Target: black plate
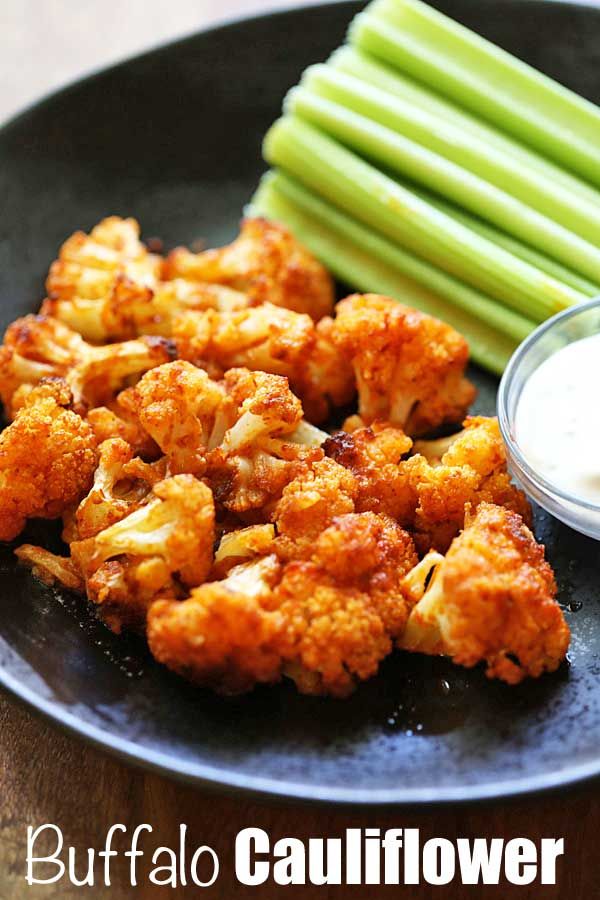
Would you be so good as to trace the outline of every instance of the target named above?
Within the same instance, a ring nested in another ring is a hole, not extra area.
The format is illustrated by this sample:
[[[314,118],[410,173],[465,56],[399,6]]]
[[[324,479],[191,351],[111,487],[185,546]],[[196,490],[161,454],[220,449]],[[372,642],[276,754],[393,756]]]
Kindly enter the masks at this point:
[[[126,758],[193,781],[293,797],[355,803],[442,802],[506,795],[568,783],[600,772],[600,607],[597,588],[599,545],[579,536],[545,515],[538,515],[538,531],[556,568],[573,638],[570,660],[558,673],[513,689],[487,681],[480,671],[465,672],[441,660],[399,654],[385,663],[381,674],[345,702],[299,697],[289,685],[260,691],[231,703],[190,687],[151,662],[142,644],[114,637],[93,619],[83,602],[48,591],[15,566],[10,547],[0,551],[0,683],[58,723]],[[170,245],[202,238],[213,244],[233,238],[243,204],[249,199],[261,171],[260,138],[279,111],[283,95],[307,64],[324,59],[341,40],[358,3],[341,3],[241,21],[156,50],[79,83],[25,112],[0,131],[0,195],[3,199],[0,246],[1,324],[38,307],[44,275],[64,236],[111,213],[137,216],[147,236],[161,235]],[[591,98],[600,101],[600,10],[588,7],[542,2],[443,0],[443,9]],[[494,412],[496,381],[480,372],[474,372],[480,391],[478,411]],[[27,536],[47,541],[47,524]]]

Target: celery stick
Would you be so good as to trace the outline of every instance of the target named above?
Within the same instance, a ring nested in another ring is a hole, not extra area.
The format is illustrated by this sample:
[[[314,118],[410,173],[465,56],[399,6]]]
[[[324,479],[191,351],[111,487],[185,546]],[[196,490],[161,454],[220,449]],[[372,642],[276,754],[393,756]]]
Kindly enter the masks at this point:
[[[402,249],[390,246],[385,261],[392,264],[399,273],[459,307],[467,313],[487,323],[494,328],[519,342],[523,340],[536,325],[532,321],[478,292],[449,275]],[[353,220],[310,192],[301,184],[278,171],[272,174],[270,180],[271,185],[297,207],[328,222],[331,228],[356,243],[363,241],[364,229]]]
[[[351,39],[356,45],[419,79],[472,111],[502,128],[600,187],[600,109],[509,54],[418,0],[380,0],[355,19],[351,29]]]
[[[404,98],[439,118],[457,125],[464,131],[472,134],[486,145],[502,151],[529,168],[535,169],[540,175],[565,187],[573,194],[580,196],[600,210],[600,192],[584,181],[490,125],[427,88],[354,47],[346,45],[333,52],[328,62],[328,66],[355,76],[365,83],[370,84],[396,97]]]
[[[417,104],[404,98],[395,97],[357,78],[324,65],[316,65],[305,71],[301,84],[310,91],[394,131],[466,169],[593,244],[600,245],[600,217],[598,206],[579,196],[575,196],[563,185],[545,176],[459,126],[423,109]]]
[[[491,225],[440,198],[411,184],[410,189],[448,215],[527,262],[589,297],[600,295],[600,284],[595,284],[579,276],[569,269]]]
[[[296,119],[285,118],[277,121],[266,135],[263,151],[267,161],[286,170],[307,186],[371,227],[386,235],[397,243],[536,321],[540,321],[560,310],[579,302],[585,297],[458,223],[309,125]]]
[[[415,142],[336,103],[312,93],[307,87],[293,88],[288,97],[286,108],[302,119],[309,122],[361,155],[448,198],[591,279],[600,279],[600,249],[476,175]]]
[[[334,228],[327,209],[323,214],[314,214],[298,207],[280,190],[281,184],[265,176],[248,209],[249,214],[260,214],[282,222],[341,280],[358,290],[379,292],[396,298],[444,320],[464,334],[469,343],[472,359],[496,374],[501,374],[517,343],[461,309],[446,303],[433,293],[429,292],[401,274],[387,260],[394,257],[395,248],[387,241],[356,223],[352,223],[356,242]]]

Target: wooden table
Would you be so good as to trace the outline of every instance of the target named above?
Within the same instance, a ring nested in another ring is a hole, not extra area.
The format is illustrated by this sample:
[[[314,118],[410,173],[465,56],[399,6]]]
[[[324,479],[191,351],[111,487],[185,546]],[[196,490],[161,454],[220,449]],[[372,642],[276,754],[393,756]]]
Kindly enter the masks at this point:
[[[171,897],[206,897],[215,900],[250,898],[277,900],[287,894],[307,900],[348,900],[386,897],[435,898],[462,900],[473,897],[530,900],[593,900],[600,892],[597,838],[600,833],[600,792],[597,785],[559,794],[498,804],[415,812],[407,809],[379,812],[269,803],[197,791],[155,775],[136,771],[50,728],[16,705],[2,699],[0,709],[0,898],[9,900],[37,897],[65,900],[86,895],[85,890],[64,885],[28,887],[25,882],[26,826],[50,822],[61,826],[66,846],[74,846],[81,861],[87,847],[102,849],[109,826],[122,822],[130,833],[137,824],[150,823],[155,829],[147,845],[177,847],[180,822],[187,824],[193,848],[205,843],[214,848],[221,861],[221,873],[213,888],[182,890],[144,886],[134,892],[128,883],[128,870],[122,859],[116,862],[111,890],[87,888],[89,896],[122,900]],[[281,837],[337,837],[347,828],[420,828],[423,841],[431,837],[527,837],[536,841],[543,837],[565,837],[565,857],[558,864],[559,884],[551,887],[377,888],[355,887],[242,887],[233,874],[234,836],[245,827],[263,827],[274,841]]]
[[[296,887],[285,891],[304,900],[386,896],[472,898],[589,898],[600,896],[600,865],[596,846],[600,828],[600,786],[591,786],[564,794],[515,802],[440,811],[353,812],[331,808],[271,804],[198,792],[153,775],[136,771],[52,729],[9,700],[0,697],[0,900],[20,900],[31,897],[68,899],[87,895],[111,899],[202,896],[223,900],[248,897],[271,900],[283,896],[283,887],[244,888],[235,881],[232,862],[235,834],[245,826],[265,828],[273,840],[285,835],[301,837],[340,836],[347,827],[420,827],[423,837],[565,837],[567,854],[559,866],[559,885],[546,888],[376,888]],[[268,6],[286,5],[286,0],[136,0],[116,5],[98,0],[77,4],[70,0],[0,0],[0,120],[41,93],[86,71],[147,46],[223,18]],[[128,886],[125,866],[116,869],[112,888],[80,889],[64,885],[28,887],[25,882],[26,827],[48,822],[61,825],[67,845],[77,847],[79,859],[87,847],[102,848],[108,827],[120,822],[131,828],[145,822],[153,824],[152,846],[177,846],[179,823],[187,823],[195,845],[205,843],[216,848],[223,870],[215,886],[208,891]]]

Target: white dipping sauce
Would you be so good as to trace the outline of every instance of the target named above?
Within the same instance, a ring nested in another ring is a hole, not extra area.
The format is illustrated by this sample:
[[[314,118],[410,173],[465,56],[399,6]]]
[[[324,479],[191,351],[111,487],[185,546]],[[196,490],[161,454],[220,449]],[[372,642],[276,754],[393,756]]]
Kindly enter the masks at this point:
[[[600,333],[565,346],[542,363],[526,381],[518,401],[515,419],[515,441],[527,461],[536,472],[557,487],[593,504],[600,506]]]

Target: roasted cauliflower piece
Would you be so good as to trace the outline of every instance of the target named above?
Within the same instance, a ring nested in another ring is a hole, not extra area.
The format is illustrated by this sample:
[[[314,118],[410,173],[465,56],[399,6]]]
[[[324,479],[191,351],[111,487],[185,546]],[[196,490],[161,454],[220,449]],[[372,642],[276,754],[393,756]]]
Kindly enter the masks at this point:
[[[367,512],[336,516],[329,527],[322,532],[315,544],[311,560],[335,579],[339,585],[350,584],[369,594],[387,631],[393,638],[403,631],[407,615],[399,585],[400,580],[416,565],[418,560],[411,536],[388,516]]]
[[[168,459],[170,472],[191,472],[204,475],[214,492],[217,500],[228,510],[239,514],[260,508],[280,494],[284,486],[292,477],[297,463],[316,452],[325,435],[302,421],[302,408],[299,400],[292,394],[284,377],[241,369],[229,369],[222,382],[212,381],[205,372],[186,361],[179,361],[153,370],[143,377],[131,394],[131,403],[144,429],[152,436]]]
[[[277,550],[285,558],[303,557],[306,550],[310,551],[316,539],[331,523],[334,517],[354,512],[359,486],[357,480],[351,472],[331,459],[325,457],[307,461],[293,479],[284,487],[280,498],[273,508],[272,519],[278,531]]]
[[[308,316],[266,303],[259,306],[240,311],[223,313],[212,309],[202,312],[191,312],[178,316],[175,321],[173,335],[180,357],[204,368],[213,366],[223,372],[230,368],[243,366],[251,370],[257,370],[287,376],[293,384],[305,366],[315,340],[313,320]]]
[[[227,509],[239,515],[266,510],[279,498],[283,489],[307,462],[324,456],[320,446],[324,434],[303,421],[301,403],[290,390],[286,378],[261,372],[251,372],[246,369],[231,369],[225,374],[224,385],[235,412],[234,422],[224,435],[219,445],[207,457],[206,476],[218,501]]]
[[[122,627],[142,627],[149,604],[162,593],[170,595],[181,593],[182,586],[189,587],[201,584],[209,574],[213,561],[214,527],[215,512],[211,489],[191,475],[176,475],[155,483],[145,503],[94,536],[71,544],[72,557],[85,578],[88,597],[100,607],[101,616],[113,630],[120,631]]]
[[[0,394],[8,416],[13,417],[32,386],[49,377],[63,377],[71,390],[75,406],[80,412],[110,401],[129,378],[138,376],[149,369],[173,358],[175,347],[164,339],[151,337],[98,347],[86,343],[81,336],[57,320],[43,315],[29,315],[15,321],[7,330],[0,352]]]
[[[333,327],[333,320],[328,316],[320,320],[315,327],[315,341],[305,367],[293,383],[295,389],[301,399],[307,420],[319,424],[324,422],[336,409],[347,405],[355,398],[356,386],[353,368],[347,358],[338,348],[332,337]]]
[[[502,507],[483,502],[474,515],[468,515],[464,531],[453,542],[445,557],[432,556],[430,581],[408,575],[406,592],[409,602],[416,601],[398,645],[408,650],[450,656],[455,663],[469,667],[485,661],[487,677],[500,679],[510,684],[556,670],[564,658],[569,644],[569,630],[560,608],[555,600],[556,587],[552,570],[544,558],[544,548],[536,542],[531,532],[519,515]],[[421,576],[427,565],[427,556],[421,564]]]
[[[512,483],[507,470],[505,453],[496,418],[468,417],[461,433],[431,441],[412,442],[401,430],[379,421],[366,428],[360,417],[354,415],[344,423],[344,430],[334,434],[322,445],[325,453],[352,473],[358,484],[355,496],[355,511],[370,510],[388,515],[413,533],[418,550],[423,553],[432,548],[444,552],[464,525],[465,508],[468,503],[474,510],[483,501],[504,506],[520,514],[528,524],[531,520],[531,510],[525,495]]]
[[[372,294],[350,296],[337,304],[332,336],[339,350],[352,363],[358,388],[359,412],[366,425],[378,419],[388,421],[412,436],[424,434],[442,425],[461,421],[475,395],[475,389],[465,377],[464,372],[468,359],[468,346],[464,338],[455,330],[437,319],[400,304],[390,298]]]
[[[29,544],[23,544],[14,551],[20,563],[31,569],[33,575],[41,581],[50,586],[58,585],[77,592],[84,592],[84,581],[77,567],[70,557],[62,557],[41,547]]]
[[[531,524],[531,508],[523,492],[514,485],[507,470],[505,450],[496,417],[467,417],[462,431],[453,436],[436,441],[418,441],[413,448],[419,454],[403,464],[405,469],[411,465],[410,478],[416,492],[417,502],[413,526],[418,547],[424,551],[432,547],[444,552],[464,524],[465,508],[468,503],[474,509],[482,502],[494,503],[518,513],[527,524]]]
[[[78,232],[68,239],[61,249],[58,260],[52,264],[47,281],[48,297],[41,308],[44,313],[55,317],[87,339],[95,342],[122,341],[144,335],[170,336],[174,316],[189,309],[239,309],[249,305],[251,300],[244,294],[221,285],[204,284],[179,278],[166,281],[161,280],[163,262],[159,256],[150,253],[139,239],[139,226],[135,220],[110,217],[95,227],[89,235]]]
[[[207,373],[186,361],[178,360],[152,369],[142,377],[135,387],[119,397],[121,404],[138,419],[143,430],[148,433],[167,457],[170,473],[201,473],[205,469],[207,452],[221,442],[227,430],[234,421],[234,407],[223,386],[210,378]]]
[[[365,428],[360,421],[348,420],[344,426],[347,430],[336,432],[323,444],[326,455],[353,473],[357,483],[356,510],[360,512],[368,510],[390,516],[405,527],[412,526],[418,500],[412,472],[414,464],[404,458],[412,448],[412,441],[402,430],[381,422],[375,422]]]
[[[418,560],[410,536],[389,518],[369,513],[344,515],[334,518],[331,525],[320,535],[310,560],[288,562],[282,579],[273,596],[274,604],[287,623],[283,642],[284,674],[294,680],[300,692],[344,697],[353,691],[357,683],[375,675],[381,661],[392,650],[392,640],[402,633],[408,617],[408,609],[400,588],[401,579]]]
[[[372,676],[392,646],[392,638],[402,631],[409,611],[399,587],[403,575],[417,562],[410,537],[390,520],[370,514],[338,517],[320,537],[310,558],[282,564],[274,554],[233,568],[226,579],[206,584],[194,590],[186,601],[159,600],[151,607],[148,618],[149,646],[158,660],[182,674],[225,693],[239,693],[261,683],[277,681],[284,673],[293,679],[302,693],[346,696],[359,680]]]
[[[150,253],[139,239],[139,224],[133,219],[123,219],[113,216],[102,220],[88,235],[80,231],[72,235],[62,246],[58,258],[51,266],[46,284],[48,296],[42,311],[55,317],[88,340],[99,342],[116,337],[129,337],[134,333],[111,329],[109,306],[144,307],[151,299],[160,274],[162,262],[159,256]]]
[[[93,433],[88,424],[69,408],[71,395],[65,384],[59,380],[50,380],[31,391],[12,423],[0,435],[0,540],[9,541],[19,534],[28,518],[58,518],[68,506],[76,502],[89,490],[96,464],[96,445]]]
[[[243,221],[238,239],[228,246],[195,254],[184,248],[175,249],[166,259],[165,279],[180,277],[185,280],[221,284],[246,294],[254,304],[266,302],[302,313],[306,313],[316,321],[331,312],[334,299],[333,282],[326,270],[311,254],[300,245],[286,228],[261,218],[248,218]]]
[[[274,555],[233,567],[225,580],[206,583],[192,590],[190,597],[182,602],[170,599],[157,600],[148,612],[147,634],[150,650],[158,661],[187,678],[225,694],[234,695],[250,690],[255,684],[276,682],[281,676],[282,662],[278,644],[284,627],[283,617],[266,607],[274,582],[279,579],[281,567]]]
[[[332,408],[349,403],[354,393],[354,378],[352,369],[336,348],[329,336],[331,320],[327,318],[315,325],[308,315],[295,312],[266,302],[258,306],[242,310],[221,312],[214,310],[184,313],[175,318],[172,332],[180,358],[186,359],[203,368],[216,377],[229,368],[240,367],[286,376],[294,393],[300,398],[307,418],[312,422],[320,423],[326,419]]]
[[[272,551],[275,539],[275,528],[273,524],[260,524],[231,530],[222,535],[216,552],[212,575],[222,577],[232,568],[257,557],[265,557]]]
[[[0,351],[0,394],[7,416],[12,418],[30,389],[44,379],[55,377],[65,377],[85,356],[88,346],[77,333],[51,318],[39,315],[28,315],[14,321],[6,331]]]
[[[109,405],[94,408],[89,410],[86,416],[86,421],[90,424],[99,445],[107,440],[118,438],[124,441],[132,448],[134,454],[148,460],[156,460],[160,454],[159,446],[142,427],[136,415],[129,408],[128,398],[133,388],[128,388],[119,393],[113,401],[109,401]]]
[[[146,463],[135,457],[132,447],[118,437],[104,442],[99,446],[99,458],[91,490],[79,505],[75,513],[75,520],[77,539],[82,540],[92,537],[122,519],[143,503],[153,486],[165,478],[166,466],[163,459],[153,463]]]

